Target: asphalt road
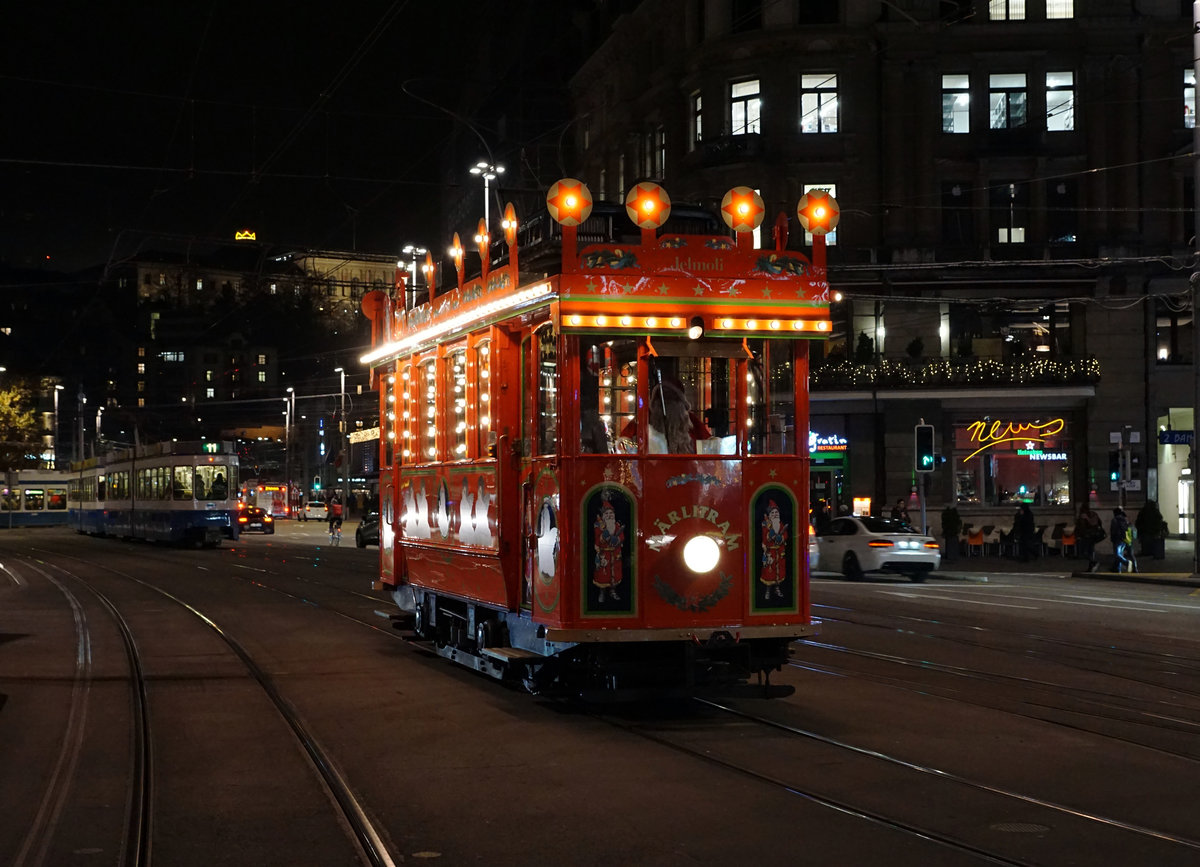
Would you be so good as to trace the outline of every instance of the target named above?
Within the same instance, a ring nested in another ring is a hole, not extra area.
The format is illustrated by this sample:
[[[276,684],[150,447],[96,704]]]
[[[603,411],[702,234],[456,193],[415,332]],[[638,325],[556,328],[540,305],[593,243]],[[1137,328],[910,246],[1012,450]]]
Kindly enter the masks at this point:
[[[341,777],[392,863],[638,865],[1195,864],[1200,854],[1194,817],[1200,744],[1200,592],[1191,586],[1107,582],[1055,573],[964,572],[918,585],[886,578],[851,584],[833,576],[814,579],[813,598],[821,636],[796,646],[792,664],[772,679],[797,688],[788,700],[672,703],[598,709],[543,701],[454,666],[401,639],[380,614],[389,602],[370,590],[378,551],[352,547],[329,548],[322,525],[282,524],[276,536],[252,536],[210,552],[84,538],[59,530],[0,532],[0,799],[0,864],[127,864],[137,779],[146,779],[149,864],[194,865],[365,864],[363,852],[318,767],[325,762]],[[150,773],[139,773],[132,655],[141,660]],[[288,723],[271,692],[296,719]]]

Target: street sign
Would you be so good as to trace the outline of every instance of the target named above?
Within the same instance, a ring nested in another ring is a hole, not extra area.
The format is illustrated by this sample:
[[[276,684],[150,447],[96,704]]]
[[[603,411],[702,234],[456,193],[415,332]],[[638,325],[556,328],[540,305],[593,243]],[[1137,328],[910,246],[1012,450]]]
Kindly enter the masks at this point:
[[[1159,432],[1159,444],[1166,445],[1191,445],[1194,439],[1194,431],[1188,430],[1166,430]]]

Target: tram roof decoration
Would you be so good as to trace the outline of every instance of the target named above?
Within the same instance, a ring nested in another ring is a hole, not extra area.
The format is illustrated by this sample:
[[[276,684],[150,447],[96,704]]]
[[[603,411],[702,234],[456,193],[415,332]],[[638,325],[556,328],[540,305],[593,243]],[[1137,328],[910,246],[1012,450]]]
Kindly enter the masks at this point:
[[[646,182],[637,184],[627,192],[625,200],[626,211],[631,221],[641,229],[657,229],[664,225],[671,213],[671,199],[663,188],[656,183]]]
[[[823,190],[811,190],[802,196],[797,206],[797,214],[802,227],[812,235],[824,235],[835,230],[840,218],[840,208],[835,198]]]
[[[752,231],[760,226],[765,216],[765,207],[762,199],[757,192],[747,186],[738,186],[728,191],[723,198],[721,205],[722,218],[730,228],[739,233]]]
[[[548,209],[552,218],[563,226],[577,226],[583,223],[591,214],[593,203],[592,195],[586,184],[574,178],[564,178],[554,183],[547,192],[546,199]]]
[[[435,296],[433,274],[426,271],[430,302],[407,308],[400,294],[380,299],[368,292],[362,307],[373,323],[373,349],[360,360],[371,365],[424,351],[436,344],[526,312],[547,310],[564,333],[686,338],[690,327],[700,326],[706,339],[780,338],[821,340],[830,334],[829,293],[825,264],[825,239],[818,225],[810,256],[787,247],[786,220],[777,221],[771,248],[755,249],[751,230],[761,224],[766,212],[760,197],[749,187],[736,187],[726,195],[722,211],[735,234],[658,234],[670,211],[670,197],[658,184],[637,184],[625,199],[641,229],[639,240],[589,243],[577,248],[578,226],[591,214],[592,197],[583,181],[566,177],[553,184],[545,199],[549,213],[562,227],[562,270],[533,283],[522,284],[518,266],[517,219],[511,204],[505,209],[504,238],[508,246],[508,260],[493,268],[482,262],[478,278],[464,280],[465,250],[457,233],[450,254],[456,270],[457,288]],[[827,229],[836,223],[837,203],[823,191],[812,191],[803,205],[823,208]],[[435,260],[427,254],[426,268],[431,270]]]

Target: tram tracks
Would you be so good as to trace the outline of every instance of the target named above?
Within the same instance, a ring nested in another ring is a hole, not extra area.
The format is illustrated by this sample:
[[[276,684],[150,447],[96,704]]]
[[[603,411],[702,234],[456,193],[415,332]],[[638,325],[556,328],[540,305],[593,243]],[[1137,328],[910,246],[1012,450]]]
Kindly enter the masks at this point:
[[[1191,864],[1200,856],[1200,839],[1151,827],[1042,797],[864,746],[780,719],[772,712],[787,703],[770,702],[771,714],[753,712],[728,703],[698,697],[693,704],[729,723],[716,729],[698,724],[679,725],[674,721],[647,723],[605,714],[601,719],[639,737],[845,815],[852,816],[879,828],[990,864],[1029,865],[1056,863],[1052,852],[1068,837],[1077,863],[1126,863],[1113,853],[1129,852],[1131,861],[1160,865]],[[1019,821],[971,821],[970,816],[1019,817]],[[1009,828],[1030,832],[1013,836]]]
[[[339,825],[347,832],[360,862],[377,867],[393,867],[397,863],[361,802],[327,750],[317,740],[275,682],[244,645],[200,609],[164,589],[122,570],[93,563],[89,565],[167,600],[204,624],[237,658],[291,732],[330,799],[339,811]],[[76,615],[80,642],[79,689],[86,691],[90,668],[90,635],[79,599],[52,571],[87,588],[103,605],[120,632],[129,663],[131,692],[134,707],[133,762],[122,865],[137,867],[150,864],[153,822],[152,805],[153,768],[147,679],[134,633],[116,603],[81,575],[56,564],[30,557],[26,564],[60,589],[67,597]],[[57,765],[65,769],[47,784],[43,807],[22,851],[21,867],[39,865],[55,829],[56,805],[64,799],[70,786],[68,768],[75,750],[68,746],[81,740],[85,702],[73,701],[68,735]],[[83,562],[80,558],[55,552],[57,557]]]
[[[994,670],[938,661],[927,645],[904,652],[873,650],[840,642],[805,641],[802,647],[814,651],[804,662],[792,661],[792,667],[841,676],[847,675],[894,687],[1077,729],[1193,761],[1200,761],[1200,751],[1192,747],[1200,727],[1200,692],[1179,681],[1166,685],[1135,673],[1107,670],[1101,665],[1080,667],[1058,657],[1033,657],[1047,669],[1043,675],[998,670],[1012,663],[999,658]],[[1082,672],[1089,676],[1086,684],[1071,683],[1055,674],[1064,671]],[[958,638],[925,633],[920,639],[958,643]],[[832,654],[845,660],[845,664],[818,661],[818,654]],[[1009,649],[992,645],[973,645],[997,654],[1011,653]],[[1148,742],[1147,734],[1175,740],[1177,744]],[[1144,663],[1158,671],[1158,659],[1145,655]],[[1029,654],[1021,654],[1021,665],[1028,671]]]
[[[1166,865],[1194,861],[1200,844],[1184,835],[1158,831],[1141,823],[1107,818],[1101,810],[1080,810],[1050,798],[1042,799],[1005,787],[955,774],[944,769],[855,745],[815,741],[817,748],[835,753],[815,759],[804,756],[791,760],[790,739],[803,737],[794,732],[770,736],[754,735],[753,749],[747,751],[739,729],[731,734],[722,727],[716,741],[705,742],[709,727],[689,725],[686,732],[643,726],[638,734],[655,742],[722,767],[834,811],[952,854],[982,863],[1021,864],[1057,863],[1041,849],[1043,837],[1064,833],[1084,841],[1080,863],[1111,863],[1110,853],[1133,852],[1127,860]],[[279,582],[265,571],[243,570],[250,574],[236,576],[251,585],[290,597],[303,604],[328,609],[350,620],[397,638],[396,632],[313,599],[313,594],[286,589],[285,582],[300,581],[354,596],[361,595],[309,577],[279,573]],[[908,796],[919,790],[927,808],[895,811],[888,799],[825,779],[812,780],[812,771],[835,764],[858,782],[871,777],[873,790],[902,793],[898,800],[917,800]],[[708,702],[706,711],[732,719],[734,727],[752,723],[756,732],[781,725],[822,736],[818,731]],[[1021,821],[964,825],[962,819],[943,820],[964,799],[974,805],[977,812]],[[1006,823],[1045,829],[1037,834],[1009,835],[1009,840],[996,841],[1006,833],[995,828]],[[880,761],[877,754],[888,760],[889,771],[856,770]],[[927,797],[928,789],[967,789],[969,796],[938,791]],[[849,749],[855,769],[846,771],[848,760],[839,756]],[[788,704],[771,702],[769,709],[784,709]],[[761,752],[771,757],[768,762],[753,754]],[[905,776],[926,780],[914,782]]]

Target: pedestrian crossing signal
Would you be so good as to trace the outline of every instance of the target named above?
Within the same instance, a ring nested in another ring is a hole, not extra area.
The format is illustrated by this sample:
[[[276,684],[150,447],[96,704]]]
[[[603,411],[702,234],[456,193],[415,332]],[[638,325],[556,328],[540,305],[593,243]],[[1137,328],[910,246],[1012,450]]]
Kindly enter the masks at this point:
[[[914,429],[914,469],[918,472],[930,472],[934,470],[937,464],[937,458],[935,452],[935,443],[934,426],[926,424],[917,424]]]

